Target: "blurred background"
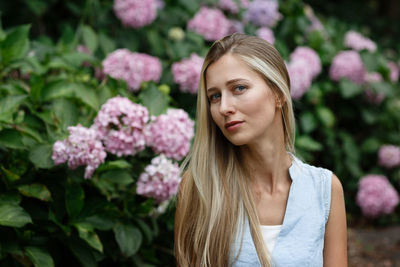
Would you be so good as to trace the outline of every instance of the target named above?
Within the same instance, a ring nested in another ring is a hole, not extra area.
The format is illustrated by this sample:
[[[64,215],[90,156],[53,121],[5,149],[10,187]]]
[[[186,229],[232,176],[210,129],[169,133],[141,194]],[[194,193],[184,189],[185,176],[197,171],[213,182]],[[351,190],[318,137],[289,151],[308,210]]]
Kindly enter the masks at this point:
[[[13,0],[0,3],[0,266],[174,266],[173,239],[174,198],[179,184],[179,165],[188,152],[194,134],[197,87],[203,59],[212,42],[236,31],[258,36],[273,44],[284,58],[290,75],[297,127],[296,132],[296,154],[306,162],[333,170],[340,179],[344,188],[347,214],[349,266],[400,266],[400,212],[399,201],[400,179],[400,2],[396,0],[318,1],[314,0],[106,0]]]

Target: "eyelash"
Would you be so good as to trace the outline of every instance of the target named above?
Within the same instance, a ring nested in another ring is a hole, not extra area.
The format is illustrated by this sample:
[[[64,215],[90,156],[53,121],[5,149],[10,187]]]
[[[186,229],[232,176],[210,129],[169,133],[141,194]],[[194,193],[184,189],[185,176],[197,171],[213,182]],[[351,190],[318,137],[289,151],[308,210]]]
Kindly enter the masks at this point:
[[[237,91],[240,92],[241,92],[245,90],[246,88],[247,90],[247,86],[243,85],[238,85],[233,88],[236,92],[236,89],[240,87],[244,89]],[[220,93],[216,93],[209,96],[209,101],[212,101],[216,99],[213,97],[221,95],[220,94]]]

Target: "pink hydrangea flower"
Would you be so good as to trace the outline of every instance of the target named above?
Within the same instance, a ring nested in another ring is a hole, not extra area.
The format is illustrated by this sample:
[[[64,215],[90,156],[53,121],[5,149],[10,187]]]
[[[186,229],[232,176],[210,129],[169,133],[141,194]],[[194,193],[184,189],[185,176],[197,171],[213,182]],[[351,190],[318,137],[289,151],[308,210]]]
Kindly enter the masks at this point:
[[[202,65],[204,61],[204,59],[193,52],[190,57],[179,62],[172,63],[172,72],[174,79],[175,83],[179,84],[181,92],[189,92],[193,94],[197,93],[199,83],[200,79]]]
[[[136,191],[138,195],[142,195],[146,197],[150,197],[154,198],[157,203],[160,203],[166,201],[176,194],[178,189],[179,184],[181,179],[179,175],[179,169],[178,165],[165,157],[166,156],[162,154],[152,159],[151,164],[146,167],[144,172],[140,176],[137,182],[137,187]]]
[[[385,95],[381,92],[377,92],[373,90],[369,84],[371,83],[380,82],[383,80],[382,75],[376,72],[372,72],[370,73],[366,73],[365,78],[365,89],[364,93],[366,100],[370,103],[378,105],[379,104],[385,99]]]
[[[371,73],[366,73],[365,76],[365,82],[369,83],[380,82],[383,80],[381,74],[377,72],[369,72]]]
[[[356,202],[360,207],[364,216],[374,218],[384,214],[388,214],[392,213],[399,202],[399,194],[390,183],[386,177],[382,175],[368,175],[360,179],[357,195],[356,198]]]
[[[312,83],[312,73],[306,61],[302,60],[298,60],[300,61],[294,61],[290,62],[287,66],[288,74],[289,74],[291,87],[290,89],[291,95],[293,99],[299,99],[307,92],[310,87]]]
[[[306,68],[310,68],[312,79],[313,79],[320,73],[322,69],[320,57],[318,55],[314,50],[308,47],[298,47],[291,53],[290,58],[291,62],[296,61],[305,61],[308,67]]]
[[[248,8],[244,16],[244,21],[249,21],[258,26],[272,27],[276,25],[276,24],[282,17],[278,10],[279,6],[277,0],[254,0],[249,3]]]
[[[238,33],[244,33],[244,30],[243,23],[237,20],[231,19],[229,20],[230,26],[227,34],[232,34],[237,32]]]
[[[274,32],[270,29],[266,27],[261,27],[256,31],[256,35],[261,38],[265,40],[271,44],[273,44],[275,43],[275,39]]]
[[[334,58],[331,66],[329,71],[330,77],[333,81],[338,81],[342,78],[347,78],[353,82],[357,84],[362,84],[365,80],[365,75],[366,71],[360,56],[358,52],[354,51],[340,51]]]
[[[108,100],[101,108],[96,117],[94,124],[104,143],[106,151],[107,151],[118,156],[134,155],[145,148],[145,141],[144,130],[146,123],[149,120],[147,108],[143,106],[132,102],[127,98],[118,96]]]
[[[309,20],[311,24],[308,26],[307,31],[307,32],[318,31],[323,31],[324,29],[324,27],[321,22],[318,18],[314,13],[313,9],[308,5],[305,5],[304,10],[304,12],[306,16]]]
[[[229,20],[225,16],[221,10],[214,8],[210,8],[203,6],[188,23],[187,28],[203,36],[206,40],[210,41],[214,41],[220,39],[226,35],[227,35],[230,27],[231,26]]]
[[[140,53],[132,53],[126,49],[118,49],[107,56],[107,58],[102,62],[103,68],[103,72],[111,76],[112,78],[119,79],[126,81],[131,91],[137,91],[140,87],[141,83],[145,81],[153,81],[157,82],[160,80],[162,72],[162,68],[160,60],[157,58],[146,54]]]
[[[153,119],[153,120],[146,128],[146,144],[151,147],[155,153],[162,153],[169,157],[180,161],[188,152],[190,148],[190,142],[194,134],[194,123],[185,111],[180,109],[169,109],[166,114],[163,114]]]
[[[239,11],[239,7],[243,8],[244,8],[248,7],[249,3],[249,1],[247,0],[240,0],[239,5],[238,7],[237,1],[236,3],[235,0],[219,0],[218,6],[222,9],[230,12],[234,14],[237,14]]]
[[[313,49],[306,47],[297,47],[290,56],[290,62],[287,66],[288,71],[291,82],[291,95],[293,99],[298,99],[302,97],[308,90],[312,84],[312,80],[321,72],[321,63],[320,59],[318,55]]]
[[[376,45],[373,41],[365,37],[359,33],[354,31],[348,31],[345,36],[345,40],[344,42],[346,47],[351,48],[357,51],[361,51],[361,50],[365,49],[372,52],[376,51],[377,46]]]
[[[378,159],[379,165],[380,165],[387,168],[391,168],[395,167],[400,166],[400,148],[399,146],[389,145],[382,145],[379,150],[378,155],[379,161]]]
[[[391,61],[387,63],[390,71],[389,77],[392,82],[397,82],[399,78],[400,72],[400,70],[396,63],[395,63]]]
[[[113,8],[116,15],[122,22],[126,26],[135,28],[139,28],[152,23],[156,19],[157,13],[157,9],[160,5],[160,1],[154,0],[114,0],[114,6]]]
[[[84,177],[86,178],[90,178],[99,165],[104,162],[106,155],[104,148],[95,129],[90,128],[86,128],[78,124],[77,126],[68,127],[69,134],[68,138],[63,141],[57,141],[53,146],[53,151],[52,158],[56,165],[61,164],[67,161],[69,168],[74,169],[80,166],[86,165]]]

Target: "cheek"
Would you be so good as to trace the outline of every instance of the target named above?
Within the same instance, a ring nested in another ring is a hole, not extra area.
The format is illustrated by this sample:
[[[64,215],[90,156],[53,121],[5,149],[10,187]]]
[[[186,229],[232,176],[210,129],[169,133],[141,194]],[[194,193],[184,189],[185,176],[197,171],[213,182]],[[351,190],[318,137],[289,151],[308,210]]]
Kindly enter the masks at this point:
[[[211,118],[214,122],[215,123],[219,126],[218,122],[219,122],[218,112],[217,111],[215,107],[216,106],[211,106],[210,109]]]

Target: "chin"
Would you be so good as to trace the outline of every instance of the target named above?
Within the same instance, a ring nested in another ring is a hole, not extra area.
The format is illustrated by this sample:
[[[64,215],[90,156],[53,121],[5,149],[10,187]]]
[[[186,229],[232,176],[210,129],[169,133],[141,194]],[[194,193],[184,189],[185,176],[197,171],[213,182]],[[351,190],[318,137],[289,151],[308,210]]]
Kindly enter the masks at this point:
[[[225,136],[225,137],[232,145],[236,146],[240,146],[247,145],[249,142],[249,140],[242,138],[229,138]]]

